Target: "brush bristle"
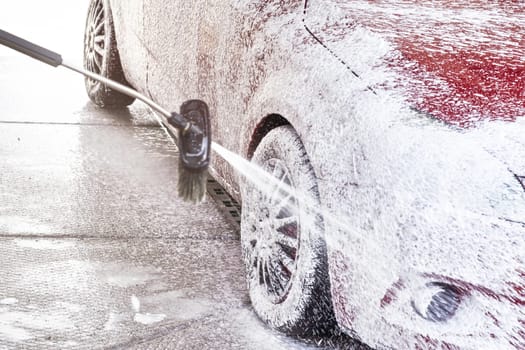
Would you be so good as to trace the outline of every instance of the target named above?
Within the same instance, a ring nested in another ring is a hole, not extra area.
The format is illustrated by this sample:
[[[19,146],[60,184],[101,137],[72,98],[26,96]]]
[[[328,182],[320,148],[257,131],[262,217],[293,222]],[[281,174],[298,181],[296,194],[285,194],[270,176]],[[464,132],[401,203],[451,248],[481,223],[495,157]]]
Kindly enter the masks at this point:
[[[182,162],[179,162],[178,171],[179,178],[178,179],[178,192],[179,196],[186,202],[199,203],[203,201],[205,197],[206,191],[207,172],[206,169],[200,171],[196,171],[192,169],[188,169],[183,166]]]

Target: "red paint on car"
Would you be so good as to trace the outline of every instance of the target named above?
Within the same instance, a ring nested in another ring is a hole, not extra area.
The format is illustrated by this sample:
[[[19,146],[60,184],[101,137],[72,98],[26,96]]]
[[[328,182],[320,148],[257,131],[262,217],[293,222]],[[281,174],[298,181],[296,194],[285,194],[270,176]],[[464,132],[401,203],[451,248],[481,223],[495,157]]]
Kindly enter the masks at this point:
[[[324,21],[318,22],[314,32],[327,47],[353,70],[353,60],[348,57],[348,47],[338,45],[348,40],[350,34],[358,28],[363,28],[383,38],[392,45],[392,49],[385,59],[399,74],[398,80],[385,84],[404,89],[407,102],[420,111],[453,125],[468,127],[482,120],[495,120],[514,121],[519,117],[525,116],[525,55],[525,7],[520,1],[498,1],[490,2],[478,0],[441,1],[423,0],[405,0],[401,1],[371,0],[352,1],[332,0],[339,11]],[[366,82],[368,73],[355,70]]]
[[[381,307],[383,308],[391,304],[391,303],[396,301],[398,296],[399,291],[405,288],[405,284],[401,278],[394,283],[392,285],[386,292],[380,302]]]

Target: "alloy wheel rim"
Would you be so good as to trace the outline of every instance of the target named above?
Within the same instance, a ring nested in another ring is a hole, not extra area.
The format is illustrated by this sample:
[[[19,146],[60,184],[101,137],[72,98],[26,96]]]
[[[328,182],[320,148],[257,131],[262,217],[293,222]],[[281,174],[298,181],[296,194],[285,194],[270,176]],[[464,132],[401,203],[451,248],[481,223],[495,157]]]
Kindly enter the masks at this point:
[[[106,57],[106,15],[103,1],[99,0],[94,2],[89,10],[86,30],[84,48],[85,46],[85,68],[89,71],[93,72],[97,74],[102,74],[102,69],[104,61]],[[93,89],[98,82],[88,77],[89,88]]]
[[[249,253],[249,265],[251,282],[264,292],[267,297],[275,304],[281,303],[287,296],[292,285],[293,276],[297,269],[297,264],[300,240],[300,223],[299,212],[295,193],[289,193],[282,188],[295,189],[290,173],[283,161],[274,158],[266,162],[263,167],[277,179],[277,183],[273,184],[267,194],[252,188],[256,195],[252,212],[256,217],[248,231]]]

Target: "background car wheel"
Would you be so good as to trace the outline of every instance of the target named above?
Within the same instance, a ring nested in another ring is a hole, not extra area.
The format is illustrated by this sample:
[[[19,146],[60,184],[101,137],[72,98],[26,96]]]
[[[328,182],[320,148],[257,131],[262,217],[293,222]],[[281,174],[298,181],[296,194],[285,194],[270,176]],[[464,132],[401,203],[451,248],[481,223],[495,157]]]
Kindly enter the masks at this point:
[[[108,0],[92,0],[89,7],[84,38],[84,68],[89,71],[96,73],[125,85],[129,85],[124,76],[116,43],[112,17]],[[86,77],[85,82],[87,92],[90,99],[96,104],[103,107],[122,107],[131,104],[135,99],[113,90],[107,87],[103,84],[90,78]]]
[[[255,151],[252,161],[274,176],[278,181],[264,190],[257,188],[246,179],[243,185],[241,235],[243,254],[247,271],[248,287],[253,306],[260,318],[276,329],[293,335],[314,335],[327,332],[335,326],[330,293],[325,245],[321,215],[307,208],[313,204],[317,208],[319,201],[316,179],[303,145],[297,133],[289,126],[281,126],[269,132]],[[281,184],[286,184],[291,188],[293,193],[285,193],[279,189]]]

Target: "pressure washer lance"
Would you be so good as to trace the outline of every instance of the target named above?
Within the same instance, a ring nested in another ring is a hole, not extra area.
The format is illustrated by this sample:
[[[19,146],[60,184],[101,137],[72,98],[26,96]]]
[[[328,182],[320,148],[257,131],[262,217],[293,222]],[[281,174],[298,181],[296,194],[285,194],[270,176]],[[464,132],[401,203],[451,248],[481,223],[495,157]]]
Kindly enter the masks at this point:
[[[183,103],[180,108],[180,114],[168,111],[147,97],[128,87],[100,75],[64,62],[61,55],[4,31],[0,29],[0,43],[10,48],[55,67],[62,66],[92,79],[98,81],[115,90],[142,101],[167,118],[168,123],[179,130],[178,145],[180,154],[179,163],[178,194],[183,200],[198,203],[204,199],[206,191],[207,168],[210,162],[211,132],[209,118],[209,110],[206,104],[200,100],[190,100]]]

